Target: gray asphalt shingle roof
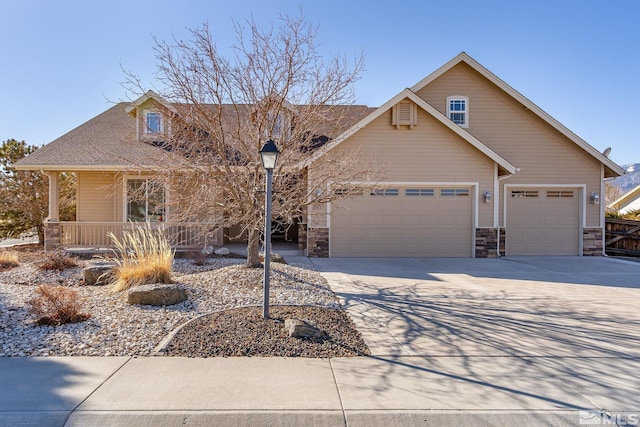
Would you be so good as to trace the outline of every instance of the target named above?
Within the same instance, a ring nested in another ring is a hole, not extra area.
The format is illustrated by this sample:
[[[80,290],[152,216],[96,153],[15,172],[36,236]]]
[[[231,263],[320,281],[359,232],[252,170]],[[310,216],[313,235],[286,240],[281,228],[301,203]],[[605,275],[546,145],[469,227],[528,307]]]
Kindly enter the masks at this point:
[[[135,141],[135,118],[125,112],[125,108],[130,104],[123,102],[117,104],[100,114],[17,162],[16,166],[23,168],[28,167],[66,167],[77,167],[81,169],[118,169],[123,168],[132,169],[145,164],[145,160],[161,154],[161,149]]]

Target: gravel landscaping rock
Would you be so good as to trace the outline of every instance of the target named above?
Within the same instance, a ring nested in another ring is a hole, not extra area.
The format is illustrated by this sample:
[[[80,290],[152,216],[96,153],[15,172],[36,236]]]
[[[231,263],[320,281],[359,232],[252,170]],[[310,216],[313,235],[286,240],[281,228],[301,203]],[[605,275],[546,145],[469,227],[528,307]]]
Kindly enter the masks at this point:
[[[208,315],[194,321],[178,332],[166,348],[165,353],[170,356],[204,357],[225,356],[254,356],[305,357],[343,357],[371,355],[348,315],[340,309],[329,309],[325,307],[295,306],[270,306],[270,316],[266,319],[262,317],[262,306],[239,308]],[[296,318],[312,325],[325,333],[315,337],[291,337],[284,323],[287,318]]]
[[[248,269],[243,266],[245,260],[229,258],[207,258],[205,265],[197,266],[189,259],[175,259],[173,280],[185,289],[188,299],[181,303],[166,307],[128,305],[122,293],[114,293],[111,286],[84,286],[82,270],[91,262],[79,260],[79,266],[61,271],[41,271],[37,267],[42,258],[41,252],[20,254],[20,266],[0,272],[0,356],[145,356],[151,354],[159,343],[172,331],[189,320],[213,312],[226,313],[216,315],[221,323],[238,326],[237,331],[227,330],[226,339],[234,338],[233,350],[237,353],[252,354],[253,350],[239,351],[242,344],[250,345],[256,338],[241,327],[246,321],[244,312],[234,308],[262,304],[262,269]],[[341,313],[343,317],[326,317],[352,331],[353,327],[345,313],[341,311],[336,297],[320,274],[304,267],[280,264],[272,264],[270,301],[274,318],[265,323],[276,323],[277,311],[275,305],[311,305]],[[35,289],[42,284],[64,285],[76,289],[85,302],[82,311],[92,316],[83,322],[58,326],[37,326],[33,315],[28,311],[26,302],[34,296]],[[286,316],[307,321],[321,328],[331,334],[332,330],[320,325],[325,317],[322,310],[313,312],[306,308],[297,308],[308,313],[293,314]],[[315,357],[329,357],[329,348],[339,349],[340,345],[327,343],[338,342],[348,347],[353,340],[336,336],[335,333]],[[279,333],[267,332],[260,345],[262,355],[277,355],[278,351],[267,351],[266,337],[276,338],[285,329],[278,327]],[[222,352],[208,354],[199,350],[194,356],[218,355]],[[279,339],[273,339],[271,345],[277,347],[282,345]],[[202,331],[194,328],[193,334],[196,338]],[[184,327],[184,334],[189,335],[189,327]],[[311,355],[312,350],[297,353]]]

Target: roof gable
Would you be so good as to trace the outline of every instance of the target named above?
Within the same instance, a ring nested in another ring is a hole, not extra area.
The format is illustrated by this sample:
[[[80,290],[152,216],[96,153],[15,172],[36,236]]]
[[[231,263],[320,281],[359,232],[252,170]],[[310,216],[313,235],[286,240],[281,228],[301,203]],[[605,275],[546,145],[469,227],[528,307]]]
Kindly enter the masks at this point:
[[[148,90],[147,92],[131,103],[126,107],[125,111],[130,114],[135,113],[138,108],[148,101],[152,100],[166,108],[173,113],[177,113],[175,107],[173,106],[162,97],[151,90]]]
[[[409,99],[446,127],[499,165],[502,169],[511,174],[517,172],[517,167],[496,153],[483,143],[450,120],[431,105],[417,95],[411,89],[405,89],[367,116],[361,120],[339,136],[324,148],[320,150],[304,164],[310,165],[326,153],[341,144],[351,136],[365,127],[404,99]]]
[[[514,89],[463,51],[461,53],[430,74],[409,89],[413,92],[419,91],[460,63],[463,62],[539,117],[599,162],[604,165],[608,172],[604,175],[608,177],[622,175],[626,172],[618,165],[567,128],[519,92]]]

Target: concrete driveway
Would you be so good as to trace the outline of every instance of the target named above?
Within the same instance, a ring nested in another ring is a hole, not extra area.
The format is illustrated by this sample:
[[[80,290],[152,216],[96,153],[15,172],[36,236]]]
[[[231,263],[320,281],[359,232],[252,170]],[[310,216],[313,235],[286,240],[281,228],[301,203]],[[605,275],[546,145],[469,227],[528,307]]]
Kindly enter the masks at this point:
[[[364,368],[342,372],[355,382],[370,381],[369,389],[388,390],[405,387],[407,401],[439,395],[443,400],[428,403],[430,409],[454,409],[459,396],[467,409],[543,409],[566,410],[584,408],[612,411],[635,411],[631,419],[640,409],[640,263],[600,257],[509,257],[500,259],[424,259],[408,258],[386,259],[312,259],[313,264],[327,279],[346,307],[374,356]],[[362,395],[353,398],[357,401],[385,399],[382,393],[378,396]]]

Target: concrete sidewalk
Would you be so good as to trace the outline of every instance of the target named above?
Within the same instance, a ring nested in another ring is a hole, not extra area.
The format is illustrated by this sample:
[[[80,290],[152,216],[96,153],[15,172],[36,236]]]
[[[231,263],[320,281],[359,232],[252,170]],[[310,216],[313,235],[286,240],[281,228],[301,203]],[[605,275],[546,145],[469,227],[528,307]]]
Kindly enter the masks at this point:
[[[599,410],[594,402],[602,391],[583,384],[572,384],[565,378],[558,377],[552,366],[538,366],[536,362],[512,357],[473,357],[466,359],[454,357],[367,357],[333,359],[237,358],[215,358],[203,359],[156,357],[140,358],[71,357],[65,358],[50,357],[46,358],[0,358],[0,426],[172,426],[181,425],[204,426],[391,426],[438,425],[442,426],[479,425],[576,426],[588,413],[580,410]],[[616,388],[625,388],[624,379],[612,378],[610,383]],[[638,361],[627,360],[629,372],[638,372]],[[600,360],[604,367],[609,361]]]

